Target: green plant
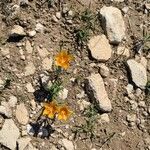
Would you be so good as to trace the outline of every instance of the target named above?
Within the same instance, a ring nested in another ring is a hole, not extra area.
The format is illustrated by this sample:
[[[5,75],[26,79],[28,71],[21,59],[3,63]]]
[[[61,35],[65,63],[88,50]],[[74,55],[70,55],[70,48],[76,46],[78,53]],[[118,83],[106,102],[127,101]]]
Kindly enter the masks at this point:
[[[84,133],[82,134],[86,134],[87,139],[89,137],[91,141],[95,138],[97,137],[97,136],[94,130],[95,128],[95,122],[97,118],[98,110],[92,105],[93,106],[89,106],[89,108],[88,108],[84,111],[84,115],[86,118],[86,119],[85,123],[80,125],[81,126],[75,126],[75,130],[74,128],[73,132],[75,135],[74,137],[75,139],[78,135]]]
[[[53,84],[52,82],[52,84],[48,89],[49,95],[48,93],[48,98],[46,99],[51,100],[52,100],[56,98],[57,97],[59,92],[63,89],[62,85],[62,81],[60,80],[55,80]]]
[[[79,29],[75,30],[76,37],[76,41],[78,44],[79,45],[83,45],[84,42],[87,42],[87,40],[89,36],[89,30],[88,30],[85,28],[81,29]]]
[[[89,37],[90,33],[90,32],[95,30],[95,22],[97,17],[95,17],[95,15],[91,12],[89,8],[86,9],[86,10],[82,12],[78,19],[81,21],[81,26],[80,26],[74,30],[76,41],[79,47],[80,46],[82,47],[84,44],[85,41],[86,43]]]
[[[134,43],[133,50],[135,50],[136,53],[138,53],[143,50],[146,52],[147,51],[150,49],[149,45],[147,45],[150,41],[150,35],[146,35],[148,34],[144,35],[143,34],[143,39],[138,40]]]
[[[149,93],[150,91],[150,81],[148,81],[146,87],[147,92]]]

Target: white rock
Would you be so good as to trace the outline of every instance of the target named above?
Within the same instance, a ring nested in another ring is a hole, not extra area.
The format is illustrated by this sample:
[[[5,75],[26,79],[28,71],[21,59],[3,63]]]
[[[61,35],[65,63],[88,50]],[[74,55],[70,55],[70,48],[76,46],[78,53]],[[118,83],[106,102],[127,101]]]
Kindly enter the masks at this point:
[[[12,95],[12,97],[11,95],[8,102],[10,106],[11,107],[15,107],[17,103],[17,97],[16,97]]]
[[[133,85],[129,84],[126,86],[126,88],[128,95],[132,93],[133,91]]]
[[[139,96],[142,94],[142,90],[139,88],[137,88],[136,91],[136,95]]]
[[[61,12],[56,12],[56,16],[58,20],[59,19],[61,18]]]
[[[147,79],[146,68],[141,64],[132,59],[131,59],[127,61],[127,64],[130,70],[131,74],[132,80],[136,85],[137,86],[143,89],[145,89],[145,87],[147,83]]]
[[[128,13],[129,9],[129,7],[125,6],[127,7],[122,8],[123,13],[126,14]]]
[[[1,103],[0,110],[0,114],[2,114],[6,116],[7,118],[11,118],[12,116],[12,111],[8,102],[2,101]]]
[[[130,100],[129,102],[131,106],[132,111],[133,110],[136,110],[138,106],[137,102],[133,100]]]
[[[5,119],[4,125],[3,126],[1,130],[0,131],[0,143],[5,146],[12,150],[15,150],[16,148],[16,142],[19,136],[20,135],[19,130],[16,125],[15,125],[13,120],[11,119]]]
[[[110,43],[114,44],[118,44],[123,40],[121,39],[125,38],[125,25],[121,12],[118,8],[110,6],[110,7],[103,6],[100,11],[100,13],[102,17],[102,21],[105,32],[106,31],[108,38],[110,42]]]
[[[55,15],[52,15],[52,21],[57,22],[55,23],[59,22],[59,21]]]
[[[88,102],[84,100],[80,99],[82,100],[78,100],[77,102],[79,106],[79,109],[82,111],[89,107],[90,106],[90,102]]]
[[[144,107],[142,108],[146,107],[145,101],[140,101],[138,105],[140,107]]]
[[[137,118],[135,114],[130,114],[132,115],[127,115],[127,118],[126,118],[128,122],[135,122]]]
[[[105,114],[100,115],[100,122],[103,123],[109,123],[110,121],[108,114],[104,113]]]
[[[117,50],[117,54],[120,55],[122,55],[128,57],[130,56],[129,49],[128,49],[123,46],[118,46]]]
[[[11,29],[10,36],[12,37],[25,36],[27,34],[23,31],[25,30],[20,26],[18,25],[14,25],[12,31]]]
[[[24,137],[17,140],[18,143],[18,146],[19,150],[24,150],[27,146],[31,140],[31,138],[29,137]]]
[[[4,115],[8,118],[11,118],[12,116],[12,114],[11,114],[7,111],[6,107],[2,106],[0,106],[0,115]]]
[[[37,23],[36,26],[35,30],[38,32],[43,33],[44,33],[45,28],[41,23]]]
[[[5,82],[0,78],[0,90],[4,89]]]
[[[44,70],[50,70],[48,71],[52,70],[53,60],[52,58],[47,58],[47,57],[43,59],[42,64]]]
[[[29,93],[33,93],[35,91],[31,83],[27,83],[26,86],[26,88]]]
[[[106,112],[110,112],[112,110],[112,106],[107,94],[107,92],[106,92],[102,77],[98,74],[94,74],[95,73],[91,74],[87,79],[88,83],[87,87],[88,93],[91,97],[89,98],[91,98],[98,104],[101,111]]]
[[[16,112],[16,117],[19,123],[23,125],[26,125],[28,123],[29,117],[28,111],[25,106],[24,103],[20,103],[22,104],[17,105]]]
[[[27,40],[26,42],[26,46],[25,47],[28,54],[32,54],[33,49],[30,42]]]
[[[65,87],[64,89],[60,91],[58,95],[60,99],[64,100],[67,99],[68,95],[68,91]]]
[[[84,91],[80,91],[82,92],[78,94],[77,93],[76,98],[80,99],[84,97],[85,96],[85,92]]]
[[[102,36],[98,35],[100,36],[95,36],[89,40],[88,46],[90,51],[91,51],[91,53],[92,57],[98,60],[103,61],[107,61],[111,56],[111,51],[112,53],[111,47],[105,35],[100,35]]]
[[[38,45],[37,50],[41,58],[45,58],[48,54],[49,56],[49,53],[46,48],[40,48]]]
[[[36,31],[34,29],[33,31],[29,31],[28,33],[29,37],[34,37],[36,35]]]
[[[9,49],[10,48],[0,48],[2,56],[3,55],[4,56],[8,56],[10,52]]]
[[[107,77],[109,74],[109,68],[104,64],[99,64],[100,69],[100,73],[102,77]]]
[[[33,75],[35,73],[36,69],[33,63],[34,62],[28,62],[27,66],[25,68],[25,76]]]
[[[70,142],[68,139],[62,139],[63,146],[67,149],[65,150],[74,150],[74,146],[71,140]]]
[[[27,131],[28,134],[33,136],[35,133],[34,129],[33,128],[30,124],[27,124],[27,129],[26,127]]]

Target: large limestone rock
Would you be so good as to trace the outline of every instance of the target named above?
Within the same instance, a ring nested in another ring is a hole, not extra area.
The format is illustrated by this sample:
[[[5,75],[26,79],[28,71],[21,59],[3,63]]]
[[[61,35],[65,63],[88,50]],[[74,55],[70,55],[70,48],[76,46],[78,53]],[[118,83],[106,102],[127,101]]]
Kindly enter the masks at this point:
[[[111,6],[109,7],[104,6],[104,7],[101,8],[100,13],[102,17],[102,19],[103,27],[107,34],[108,38],[110,42],[110,43],[115,44],[119,44],[125,36],[125,24],[120,10],[117,8]]]
[[[147,83],[147,77],[146,68],[140,63],[139,63],[132,59],[131,59],[127,61],[127,64],[129,68],[131,75],[132,80],[136,85],[137,86],[143,89],[145,89],[145,87]]]
[[[91,100],[95,102],[94,103],[98,104],[100,110],[104,112],[110,112],[112,110],[112,106],[107,94],[107,92],[106,92],[102,77],[101,78],[100,74],[93,74],[95,73],[91,74],[92,75],[88,77],[87,80],[88,85],[85,87],[87,87],[87,91],[90,96]]]
[[[111,51],[112,53],[111,47],[105,35],[97,35],[99,36],[94,36],[94,37],[90,39],[88,45],[89,49],[91,52],[92,57],[100,61],[107,61],[111,56]]]
[[[2,128],[0,131],[0,143],[5,146],[12,150],[15,150],[16,148],[16,142],[20,135],[19,130],[16,125],[15,125],[13,120],[11,119],[6,119]]]

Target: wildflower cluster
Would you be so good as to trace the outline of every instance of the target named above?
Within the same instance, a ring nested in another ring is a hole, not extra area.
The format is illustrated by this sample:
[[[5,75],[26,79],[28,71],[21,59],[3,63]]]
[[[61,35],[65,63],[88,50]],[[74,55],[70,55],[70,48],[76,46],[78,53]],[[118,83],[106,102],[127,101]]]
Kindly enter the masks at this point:
[[[58,76],[59,76],[62,69],[67,70],[69,68],[70,64],[70,63],[73,59],[73,56],[69,54],[66,50],[62,50],[62,51],[58,53],[55,57],[55,63],[56,67],[59,67],[56,70],[57,76],[56,80],[54,82],[51,86],[49,91],[51,95],[51,99],[45,103],[44,104],[44,109],[42,114],[48,118],[53,119],[57,118],[58,120],[67,121],[70,117],[72,113],[72,111],[70,111],[69,107],[65,104],[60,104],[56,101],[58,100],[53,100],[53,95],[57,95],[60,90],[61,90],[60,85],[60,84],[58,85],[57,83],[63,83],[58,80],[60,80]]]
[[[49,103],[44,104],[44,108],[43,115],[47,116],[48,118],[53,119],[57,117],[59,119],[57,120],[62,120],[66,121],[70,116],[72,113],[73,112],[69,110],[68,106],[64,105],[63,106],[59,105],[58,105],[56,101],[52,101],[52,102],[48,104]]]

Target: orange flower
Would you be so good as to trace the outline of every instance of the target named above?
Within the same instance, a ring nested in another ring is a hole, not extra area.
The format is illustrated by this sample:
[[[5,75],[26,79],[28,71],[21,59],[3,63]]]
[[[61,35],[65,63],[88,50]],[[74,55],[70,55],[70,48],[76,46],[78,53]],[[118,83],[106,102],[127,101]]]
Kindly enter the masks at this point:
[[[60,106],[58,113],[58,120],[62,120],[66,121],[71,115],[73,112],[69,110],[70,109],[66,106]]]
[[[44,104],[44,108],[43,115],[47,116],[52,119],[53,119],[55,115],[58,111],[58,106],[56,102],[54,101],[50,102],[52,103],[46,103]]]
[[[69,66],[71,61],[73,60],[73,56],[69,54],[68,53],[66,50],[62,50],[59,54],[57,54],[55,58],[55,62],[56,66],[59,66],[65,69],[68,69]]]

